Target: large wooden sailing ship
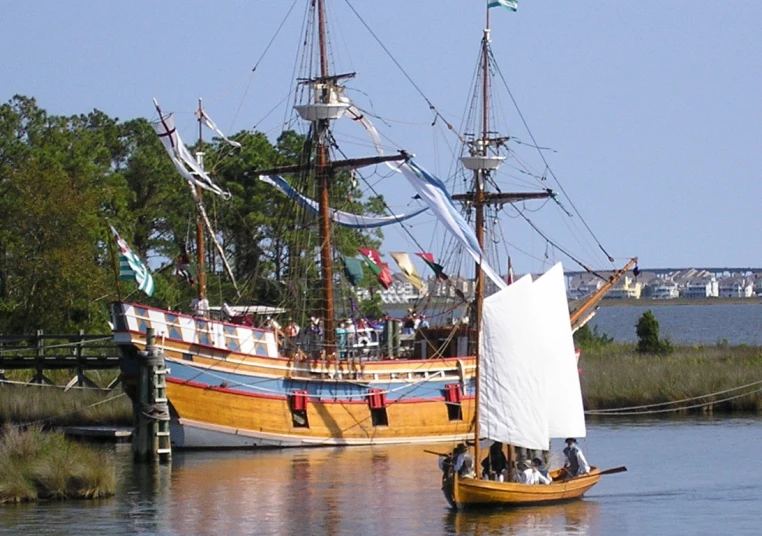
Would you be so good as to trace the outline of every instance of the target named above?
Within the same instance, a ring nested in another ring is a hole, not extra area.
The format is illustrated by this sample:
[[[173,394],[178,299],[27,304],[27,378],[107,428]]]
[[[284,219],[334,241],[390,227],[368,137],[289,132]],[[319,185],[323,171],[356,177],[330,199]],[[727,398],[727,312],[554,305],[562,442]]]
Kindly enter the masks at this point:
[[[428,346],[426,351],[403,351],[394,334],[394,323],[386,324],[386,331],[367,330],[371,344],[340,350],[337,335],[335,296],[336,273],[331,243],[338,212],[330,206],[331,183],[339,173],[370,165],[393,163],[412,181],[424,180],[424,188],[437,182],[402,153],[336,160],[331,158],[332,124],[347,115],[360,121],[341,84],[355,73],[335,74],[330,70],[325,0],[313,0],[309,8],[315,31],[304,38],[317,53],[317,70],[298,80],[306,99],[294,107],[300,118],[309,124],[309,149],[303,163],[256,171],[264,181],[289,186],[281,176],[309,177],[317,187],[313,225],[319,237],[319,262],[322,297],[314,338],[297,344],[276,327],[258,327],[228,318],[194,316],[123,301],[113,304],[114,337],[125,355],[123,373],[128,386],[138,353],[145,349],[147,329],[152,329],[168,364],[167,392],[171,415],[172,444],[177,447],[268,447],[450,442],[473,437],[472,424],[477,413],[476,361],[472,345],[457,342],[472,340],[480,325],[430,328],[447,342]],[[500,140],[490,138],[486,120],[481,136],[463,165],[474,171],[478,187],[456,199],[481,207],[490,203],[508,203],[547,197],[550,193],[490,194],[483,190],[481,178],[502,160],[488,152]],[[597,297],[573,312],[572,324],[580,325],[588,319]],[[250,306],[245,312],[275,313],[283,309]],[[477,270],[477,295],[484,290],[484,270]],[[611,285],[631,267],[632,263],[612,276]],[[475,227],[480,246],[483,215]],[[373,136],[373,127],[363,118],[364,127]],[[401,221],[400,214],[388,219]],[[478,260],[480,253],[470,253]]]

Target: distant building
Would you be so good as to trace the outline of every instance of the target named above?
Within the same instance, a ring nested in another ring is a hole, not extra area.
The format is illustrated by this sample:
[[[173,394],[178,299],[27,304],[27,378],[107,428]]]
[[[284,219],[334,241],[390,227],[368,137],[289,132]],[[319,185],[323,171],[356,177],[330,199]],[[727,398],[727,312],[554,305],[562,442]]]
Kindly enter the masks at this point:
[[[629,276],[625,275],[620,281],[609,290],[605,297],[608,299],[640,299],[642,291],[642,286],[641,282]]]
[[[649,287],[649,294],[652,299],[671,299],[679,297],[679,288],[678,284],[672,281],[662,281]]]
[[[719,285],[717,279],[713,276],[708,279],[695,280],[687,283],[680,291],[680,296],[686,298],[694,298],[719,297]]]
[[[719,286],[719,296],[726,298],[748,298],[754,296],[754,286],[743,278],[743,280],[737,279],[730,279],[721,282]]]

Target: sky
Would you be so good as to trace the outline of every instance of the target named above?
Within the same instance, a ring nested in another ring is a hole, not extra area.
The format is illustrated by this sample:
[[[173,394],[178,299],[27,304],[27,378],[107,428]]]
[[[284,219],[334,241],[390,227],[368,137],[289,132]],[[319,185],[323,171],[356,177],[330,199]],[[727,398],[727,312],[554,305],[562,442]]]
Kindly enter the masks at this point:
[[[757,1],[647,0],[632,2],[520,0],[519,12],[491,9],[492,47],[510,89],[538,144],[553,149],[545,154],[571,200],[606,251],[618,260],[638,255],[641,268],[762,265],[759,235],[762,193],[762,57],[759,44],[762,8]],[[186,143],[196,137],[193,113],[200,96],[208,113],[225,132],[260,129],[274,139],[282,129],[306,1],[298,0],[290,16],[291,0],[271,1],[131,0],[52,2],[48,0],[4,1],[0,29],[0,97],[4,103],[17,94],[35,97],[42,108],[55,115],[86,113],[96,108],[121,120],[156,116],[150,99],[157,98],[165,110],[173,110]],[[358,72],[348,84],[360,101],[375,112],[394,143],[415,154],[418,163],[444,176],[450,170],[452,140],[434,120],[424,95],[449,122],[459,127],[469,94],[485,17],[484,3],[477,0],[383,0],[328,0],[332,44],[338,69]],[[547,245],[529,238],[522,251],[532,250],[519,264],[518,271],[537,270]],[[382,191],[395,208],[404,208],[410,200],[393,184]],[[384,250],[412,250],[405,237],[390,232]],[[351,9],[355,9],[390,53],[384,51]]]

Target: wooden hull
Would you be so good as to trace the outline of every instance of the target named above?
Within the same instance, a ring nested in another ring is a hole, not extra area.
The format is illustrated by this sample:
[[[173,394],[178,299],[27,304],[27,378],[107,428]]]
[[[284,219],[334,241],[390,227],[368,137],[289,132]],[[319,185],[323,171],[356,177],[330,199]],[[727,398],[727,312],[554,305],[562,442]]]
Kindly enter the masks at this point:
[[[148,327],[154,330],[157,347],[163,351],[168,370],[167,391],[171,415],[170,428],[172,445],[181,448],[232,448],[289,447],[449,442],[466,440],[473,433],[474,397],[474,357],[413,360],[307,361],[279,355],[274,332],[191,318],[175,313],[129,304],[115,304],[115,340],[123,352],[122,373],[128,393],[136,375],[139,352],[145,349],[145,334]]]
[[[443,477],[443,491],[447,500],[452,507],[460,509],[483,507],[512,507],[545,505],[579,499],[600,480],[600,471],[596,468],[592,468],[590,473],[572,479],[555,480],[549,485],[534,485],[461,478],[456,475]]]

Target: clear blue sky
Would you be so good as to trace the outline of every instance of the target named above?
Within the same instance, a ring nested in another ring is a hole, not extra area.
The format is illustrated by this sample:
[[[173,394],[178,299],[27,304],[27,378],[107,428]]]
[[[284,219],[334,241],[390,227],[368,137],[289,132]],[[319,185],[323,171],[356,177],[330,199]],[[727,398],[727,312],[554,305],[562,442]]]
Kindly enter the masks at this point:
[[[649,0],[634,2],[560,2],[556,0],[521,0],[518,13],[492,10],[493,49],[538,143],[558,151],[549,156],[552,168],[601,242],[616,257],[640,256],[642,267],[714,265],[761,266],[760,234],[762,189],[762,57],[760,46],[762,7],[757,1]],[[85,113],[95,108],[122,120],[153,116],[151,97],[156,97],[165,109],[178,111],[178,122],[187,141],[194,139],[192,110],[201,96],[208,112],[225,132],[257,127],[275,137],[284,118],[283,106],[266,115],[288,93],[305,2],[301,0],[256,72],[251,71],[291,5],[291,0],[271,1],[127,0],[58,2],[47,0],[5,2],[0,26],[0,96],[5,102],[16,93],[36,97],[40,106],[54,114]],[[482,0],[395,0],[373,1],[351,0],[355,8],[437,108],[457,127],[465,107],[484,21]],[[439,173],[447,173],[450,158],[439,129],[430,127],[431,115],[426,104],[348,8],[345,0],[329,0],[334,48],[339,68],[359,72],[349,85],[368,94],[374,109],[388,120],[393,141],[416,154],[420,163]],[[412,249],[390,233],[385,249]],[[529,260],[517,270],[537,269]],[[406,200],[390,199],[393,206],[404,206]]]

